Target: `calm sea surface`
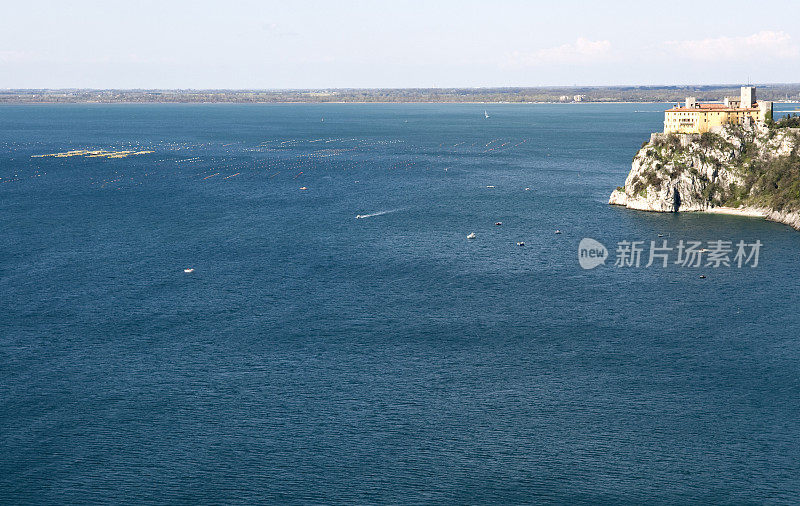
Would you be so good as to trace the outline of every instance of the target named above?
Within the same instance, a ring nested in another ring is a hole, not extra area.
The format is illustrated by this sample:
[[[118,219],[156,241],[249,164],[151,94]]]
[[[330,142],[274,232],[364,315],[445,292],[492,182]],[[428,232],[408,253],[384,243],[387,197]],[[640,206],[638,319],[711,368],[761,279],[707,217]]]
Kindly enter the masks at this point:
[[[0,106],[0,503],[166,502],[461,502],[794,502],[800,495],[800,233],[780,224],[739,217],[640,213],[606,205],[610,191],[623,183],[637,148],[662,126],[664,105],[83,105]],[[614,251],[621,240],[762,241],[758,267],[643,267],[614,267]],[[611,249],[612,260],[592,271],[578,265],[577,245],[584,236],[596,239]],[[125,158],[33,156],[81,149],[153,151]]]

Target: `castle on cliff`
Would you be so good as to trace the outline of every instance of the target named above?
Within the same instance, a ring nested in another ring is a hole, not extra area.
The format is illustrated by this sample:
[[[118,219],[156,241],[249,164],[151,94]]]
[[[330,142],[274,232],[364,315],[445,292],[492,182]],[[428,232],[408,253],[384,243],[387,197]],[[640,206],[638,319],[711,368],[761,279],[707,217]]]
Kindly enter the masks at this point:
[[[772,118],[772,101],[756,101],[756,88],[752,86],[743,86],[739,97],[725,97],[723,103],[698,103],[695,97],[687,97],[683,108],[679,104],[672,108],[665,111],[664,128],[664,133],[695,133],[714,132],[729,124],[742,124],[763,123]]]

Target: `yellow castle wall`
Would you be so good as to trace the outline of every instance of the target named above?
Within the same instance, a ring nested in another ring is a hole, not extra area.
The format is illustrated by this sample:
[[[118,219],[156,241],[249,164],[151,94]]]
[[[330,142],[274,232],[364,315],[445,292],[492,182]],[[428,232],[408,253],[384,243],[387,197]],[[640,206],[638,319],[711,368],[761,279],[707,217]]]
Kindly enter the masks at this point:
[[[717,111],[711,110],[698,110],[694,111],[665,111],[664,133],[702,133],[710,131],[712,128],[728,124],[740,124],[744,122],[744,118],[749,117],[758,122],[764,122],[766,118],[762,118],[762,112],[758,109]]]

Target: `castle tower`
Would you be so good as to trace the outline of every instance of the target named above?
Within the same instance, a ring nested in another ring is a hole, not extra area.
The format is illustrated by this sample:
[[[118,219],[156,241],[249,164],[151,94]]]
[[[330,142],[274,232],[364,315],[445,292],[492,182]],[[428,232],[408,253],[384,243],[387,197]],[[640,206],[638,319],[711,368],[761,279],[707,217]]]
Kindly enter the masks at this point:
[[[773,102],[769,101],[758,101],[759,113],[759,117],[762,122],[773,119]]]
[[[749,108],[753,107],[756,102],[756,88],[752,86],[742,86],[741,89],[741,100],[740,107],[745,108]]]

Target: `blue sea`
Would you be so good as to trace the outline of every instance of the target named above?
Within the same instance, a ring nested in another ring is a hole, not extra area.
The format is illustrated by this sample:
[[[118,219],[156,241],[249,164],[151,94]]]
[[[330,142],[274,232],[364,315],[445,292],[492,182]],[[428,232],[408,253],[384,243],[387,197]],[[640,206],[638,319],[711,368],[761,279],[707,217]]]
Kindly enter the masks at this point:
[[[652,214],[607,205],[610,192],[625,181],[634,153],[663,122],[664,104],[490,105],[335,104],[317,105],[59,105],[0,106],[0,503],[629,503],[792,503],[800,498],[800,231],[758,219],[704,214]],[[688,266],[674,263],[645,266],[651,241],[676,246],[681,241],[761,243],[757,265]],[[588,271],[578,264],[578,244],[591,237],[609,249],[608,262]],[[618,244],[637,241],[645,245],[641,266],[614,265]],[[131,154],[48,156],[78,150]]]

